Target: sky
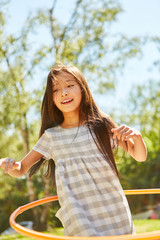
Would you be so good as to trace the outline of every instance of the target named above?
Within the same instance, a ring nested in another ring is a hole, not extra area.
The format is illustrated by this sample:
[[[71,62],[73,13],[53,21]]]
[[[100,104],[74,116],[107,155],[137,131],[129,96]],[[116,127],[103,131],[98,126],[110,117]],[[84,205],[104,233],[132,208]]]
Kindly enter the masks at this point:
[[[134,90],[133,84],[137,84],[145,82],[148,78],[153,78],[157,79],[159,77],[159,73],[155,69],[151,72],[147,70],[152,66],[152,62],[158,58],[158,52],[153,44],[149,44],[143,48],[143,59],[138,59],[130,60],[126,66],[123,75],[119,75],[118,82],[115,93],[109,94],[100,95],[92,93],[97,104],[102,110],[109,113],[112,108],[111,104],[121,110],[122,104],[125,108],[126,100],[131,90]],[[116,23],[112,25],[111,33],[115,33],[120,32],[126,34],[128,37],[150,35],[149,36],[160,36],[160,29],[159,25],[160,21],[160,16],[159,12],[160,6],[160,0],[119,0],[124,12],[120,14]],[[13,32],[17,32],[25,20],[27,16],[29,11],[33,11],[39,7],[51,7],[53,0],[11,0],[9,6],[8,12],[10,16],[8,20],[8,31]],[[66,22],[66,20],[69,16],[74,6],[74,0],[58,0],[57,9],[57,17],[63,16],[63,21]],[[43,42],[43,38],[38,40]]]

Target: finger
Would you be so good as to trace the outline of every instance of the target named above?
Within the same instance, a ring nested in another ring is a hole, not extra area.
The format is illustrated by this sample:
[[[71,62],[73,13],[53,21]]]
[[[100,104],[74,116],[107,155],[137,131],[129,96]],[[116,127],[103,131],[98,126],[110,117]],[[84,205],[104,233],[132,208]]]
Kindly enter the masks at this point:
[[[133,137],[134,135],[133,131],[132,133],[130,133],[127,137],[126,135],[126,140]]]
[[[131,130],[124,132],[121,139],[122,141],[126,140],[126,137],[133,131]]]
[[[8,172],[9,160],[7,158],[5,161],[4,172],[7,173]]]
[[[18,170],[20,170],[21,166],[21,162],[15,162],[13,167]]]
[[[117,128],[113,135],[113,139],[118,138],[119,141],[121,137],[121,133],[123,130],[124,129],[127,127],[124,125],[120,126],[122,127]],[[119,134],[120,132],[120,136]],[[118,137],[118,135],[119,135],[119,136]]]
[[[111,131],[114,132],[115,132],[117,128],[112,128]]]
[[[131,131],[133,130],[130,130],[126,132],[125,135],[126,137],[133,132]]]
[[[5,162],[4,160],[1,164],[1,168],[5,169]]]
[[[129,127],[124,127],[123,129],[119,131],[119,132],[123,134],[124,133],[126,133],[129,129]]]
[[[122,134],[122,132],[116,132],[114,135],[114,137],[118,139],[119,140],[121,140]]]
[[[4,165],[4,170],[6,174],[12,167],[14,162],[14,159],[12,158],[7,158],[5,159],[4,160],[5,164]]]
[[[4,169],[5,167],[5,162],[8,161],[8,158],[2,158],[4,159],[0,159],[0,167]]]
[[[118,140],[124,141],[124,139],[126,135],[127,131],[128,133],[129,127],[126,127],[121,130],[119,132],[117,136]]]
[[[0,167],[3,168],[4,166],[4,160],[6,159],[0,159]]]
[[[113,131],[113,132],[121,130],[123,127],[124,129],[124,125],[121,126],[117,128],[112,128],[111,131]]]
[[[13,167],[14,163],[14,159],[10,159],[9,162],[8,166],[8,170],[11,170]]]

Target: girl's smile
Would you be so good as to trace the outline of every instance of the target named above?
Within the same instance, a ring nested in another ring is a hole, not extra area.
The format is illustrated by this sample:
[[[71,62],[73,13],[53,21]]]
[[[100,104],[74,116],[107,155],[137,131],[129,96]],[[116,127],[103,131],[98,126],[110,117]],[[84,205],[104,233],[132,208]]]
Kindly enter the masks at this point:
[[[68,104],[72,102],[74,100],[72,99],[67,99],[61,102],[63,104]]]

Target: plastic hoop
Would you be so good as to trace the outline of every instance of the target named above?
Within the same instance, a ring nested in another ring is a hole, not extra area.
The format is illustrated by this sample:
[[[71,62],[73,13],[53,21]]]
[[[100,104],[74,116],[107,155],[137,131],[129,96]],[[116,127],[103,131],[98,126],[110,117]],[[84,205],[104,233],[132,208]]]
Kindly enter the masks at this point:
[[[129,235],[110,236],[98,237],[79,237],[65,236],[61,236],[46,234],[36,231],[28,229],[22,226],[15,222],[16,217],[25,211],[39,205],[53,201],[57,201],[59,197],[55,196],[51,196],[53,197],[49,197],[35,201],[25,205],[21,206],[12,213],[9,219],[10,224],[13,229],[23,235],[34,238],[35,239],[44,240],[44,239],[48,240],[52,239],[57,240],[85,240],[83,239],[90,240],[118,240],[127,240],[125,239],[131,240],[129,239],[135,240],[139,239],[144,240],[156,239],[156,240],[160,239],[160,230],[158,231],[149,232],[145,233],[141,233],[134,235],[129,234]],[[141,189],[139,190],[126,190],[124,191],[125,195],[130,195],[149,194],[158,194],[160,193],[160,189]]]

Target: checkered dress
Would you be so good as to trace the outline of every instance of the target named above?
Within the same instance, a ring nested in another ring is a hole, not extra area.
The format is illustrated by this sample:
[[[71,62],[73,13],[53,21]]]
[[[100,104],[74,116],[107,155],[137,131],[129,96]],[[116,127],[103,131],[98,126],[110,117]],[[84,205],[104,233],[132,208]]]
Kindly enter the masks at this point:
[[[63,129],[60,125],[55,127],[47,129],[32,150],[39,152],[48,159],[53,158],[56,166],[55,173],[58,199],[61,207],[56,213],[56,217],[60,219],[64,227],[64,235],[73,236],[103,236],[129,234],[134,234],[134,228],[129,207],[120,182],[108,163],[100,153],[86,125],[68,129]],[[116,142],[111,138],[111,145],[113,149]]]

